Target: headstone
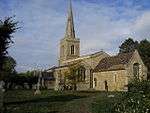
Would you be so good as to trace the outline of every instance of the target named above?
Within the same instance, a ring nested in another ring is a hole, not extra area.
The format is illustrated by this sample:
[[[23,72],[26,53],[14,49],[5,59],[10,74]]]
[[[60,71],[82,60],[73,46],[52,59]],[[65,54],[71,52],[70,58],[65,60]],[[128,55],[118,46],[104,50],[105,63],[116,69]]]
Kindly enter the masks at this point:
[[[24,83],[24,88],[26,89],[30,89],[29,85],[27,84],[29,83]]]
[[[35,90],[36,90],[36,84],[34,84],[33,86],[32,84],[32,89]]]
[[[34,93],[34,95],[40,95],[41,93],[41,91],[40,90],[36,90]]]
[[[38,81],[37,85],[36,90],[34,93],[34,95],[38,95],[41,94],[40,88],[41,78],[42,74],[41,76],[41,72],[40,71]]]

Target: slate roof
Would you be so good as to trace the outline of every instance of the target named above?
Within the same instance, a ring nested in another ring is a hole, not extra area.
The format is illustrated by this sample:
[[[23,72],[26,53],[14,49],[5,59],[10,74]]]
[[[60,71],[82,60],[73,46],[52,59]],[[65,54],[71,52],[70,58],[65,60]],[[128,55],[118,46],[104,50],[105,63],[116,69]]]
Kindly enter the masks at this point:
[[[125,64],[127,64],[131,58],[133,54],[133,52],[129,52],[131,53],[124,53],[116,55],[117,56],[107,57],[103,58],[96,67],[95,66],[94,72],[99,72],[108,71],[117,70],[121,70],[125,69]]]

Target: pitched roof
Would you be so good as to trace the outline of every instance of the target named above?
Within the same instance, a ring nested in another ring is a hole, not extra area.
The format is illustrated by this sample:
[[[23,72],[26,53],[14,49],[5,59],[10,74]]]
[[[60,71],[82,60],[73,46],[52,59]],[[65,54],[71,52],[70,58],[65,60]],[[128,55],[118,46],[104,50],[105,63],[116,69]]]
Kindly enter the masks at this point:
[[[110,57],[106,57],[102,59],[96,67],[95,66],[94,72],[111,71],[114,70],[120,70],[125,69],[125,66],[124,65],[128,63],[131,58],[133,54],[133,52],[129,52],[131,53],[122,53],[115,56]]]
[[[66,62],[68,63],[82,60],[86,59],[100,55],[105,55],[103,54],[107,55],[105,54],[109,55],[103,51],[99,51],[99,52],[94,53],[80,56],[80,57],[74,59],[70,59],[63,62],[67,63]]]
[[[61,66],[57,66],[59,67],[54,66],[46,70],[47,71],[55,70],[56,69],[68,67],[70,65],[65,65]]]

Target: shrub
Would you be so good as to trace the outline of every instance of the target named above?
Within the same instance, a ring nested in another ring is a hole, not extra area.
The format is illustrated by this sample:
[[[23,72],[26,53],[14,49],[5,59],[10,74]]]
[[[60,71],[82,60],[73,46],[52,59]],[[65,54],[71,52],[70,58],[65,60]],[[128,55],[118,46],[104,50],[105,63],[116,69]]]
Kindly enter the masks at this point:
[[[134,81],[129,84],[128,83],[129,92],[144,92],[142,93],[146,94],[150,92],[150,81],[146,80],[141,81],[137,80],[134,80]]]
[[[140,93],[135,93],[132,92],[125,94],[123,98],[121,100],[114,104],[114,108],[112,109],[112,113],[150,113],[150,99],[148,99],[148,97]]]

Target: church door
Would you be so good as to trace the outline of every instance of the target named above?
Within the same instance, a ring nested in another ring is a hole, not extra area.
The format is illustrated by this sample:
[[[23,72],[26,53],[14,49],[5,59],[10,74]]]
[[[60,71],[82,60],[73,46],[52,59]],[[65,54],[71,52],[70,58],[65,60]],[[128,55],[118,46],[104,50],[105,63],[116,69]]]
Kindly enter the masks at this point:
[[[108,91],[108,86],[107,81],[104,82],[105,86],[105,91],[109,92]]]

